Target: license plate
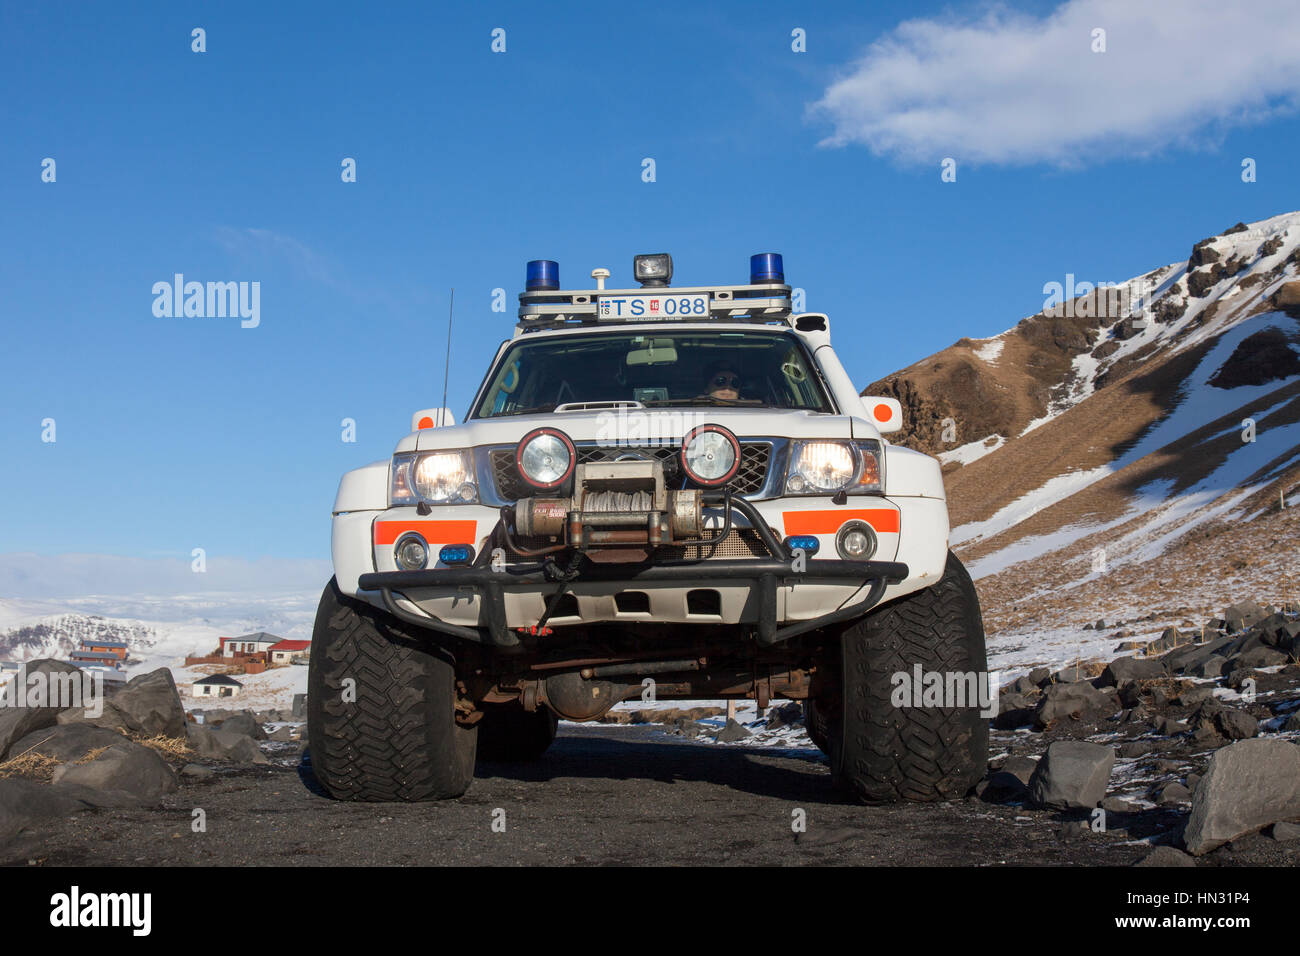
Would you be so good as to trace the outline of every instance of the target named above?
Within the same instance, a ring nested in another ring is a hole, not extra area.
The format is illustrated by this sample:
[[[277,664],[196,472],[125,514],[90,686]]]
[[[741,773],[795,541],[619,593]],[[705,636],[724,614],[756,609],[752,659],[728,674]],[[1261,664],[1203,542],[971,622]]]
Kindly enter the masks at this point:
[[[597,311],[599,320],[617,320],[648,321],[682,319],[707,319],[710,314],[710,297],[708,293],[678,294],[640,294],[609,296],[600,296],[597,300]]]

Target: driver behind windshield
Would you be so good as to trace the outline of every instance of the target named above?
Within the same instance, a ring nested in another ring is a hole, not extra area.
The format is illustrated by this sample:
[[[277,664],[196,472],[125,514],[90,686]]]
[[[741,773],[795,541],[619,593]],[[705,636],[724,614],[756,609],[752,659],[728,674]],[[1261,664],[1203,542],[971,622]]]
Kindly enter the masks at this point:
[[[705,386],[705,392],[709,397],[722,400],[733,401],[740,400],[740,376],[730,364],[722,363],[713,367],[708,376]]]

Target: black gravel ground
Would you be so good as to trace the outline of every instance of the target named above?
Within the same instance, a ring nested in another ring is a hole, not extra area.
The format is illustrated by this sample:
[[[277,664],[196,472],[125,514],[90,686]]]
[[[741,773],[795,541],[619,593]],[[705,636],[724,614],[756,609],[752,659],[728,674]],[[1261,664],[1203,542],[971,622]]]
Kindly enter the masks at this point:
[[[319,792],[306,760],[253,769],[227,770],[201,781],[187,780],[156,807],[132,810],[98,810],[41,823],[0,850],[0,863],[11,865],[293,865],[744,864],[957,865],[1127,865],[1150,851],[1136,839],[1173,828],[1179,819],[1172,811],[1153,811],[1124,820],[1112,815],[1107,833],[1090,832],[1076,817],[968,800],[946,804],[865,807],[843,801],[832,789],[826,764],[816,751],[699,744],[643,726],[568,725],[542,760],[526,765],[481,764],[471,790],[458,800],[434,804],[351,804],[334,801]],[[1261,836],[1256,859],[1237,846],[1235,862],[1273,862],[1271,841]],[[195,810],[201,810],[207,832],[193,832]],[[802,815],[807,831],[796,835],[792,824]]]

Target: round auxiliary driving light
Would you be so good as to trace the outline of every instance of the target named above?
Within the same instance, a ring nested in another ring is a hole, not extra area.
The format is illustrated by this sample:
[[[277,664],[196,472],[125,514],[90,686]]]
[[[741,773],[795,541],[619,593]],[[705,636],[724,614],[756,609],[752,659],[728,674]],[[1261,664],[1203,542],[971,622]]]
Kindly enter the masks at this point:
[[[740,465],[741,455],[739,443],[732,432],[720,425],[707,424],[698,427],[689,432],[684,439],[681,454],[681,463],[687,475],[696,482],[707,487],[715,487],[725,484],[735,475]]]
[[[398,539],[394,547],[394,556],[395,562],[400,570],[409,571],[424,569],[427,565],[428,559],[428,548],[427,543],[421,535],[415,532],[407,532]]]
[[[523,479],[533,487],[544,490],[557,488],[569,478],[576,464],[576,452],[570,437],[557,429],[543,427],[530,432],[521,439],[516,450],[516,464]]]
[[[839,530],[836,536],[836,547],[839,554],[844,560],[864,561],[869,560],[875,553],[877,546],[877,538],[873,528],[862,520],[854,520],[844,524]]]

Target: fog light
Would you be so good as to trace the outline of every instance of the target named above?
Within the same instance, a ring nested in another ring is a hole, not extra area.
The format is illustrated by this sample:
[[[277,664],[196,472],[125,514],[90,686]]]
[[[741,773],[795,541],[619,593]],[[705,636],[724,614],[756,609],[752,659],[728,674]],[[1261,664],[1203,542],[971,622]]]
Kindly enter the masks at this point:
[[[471,563],[475,554],[474,548],[467,544],[444,545],[440,550],[439,559],[443,564],[452,565],[467,565]]]
[[[419,570],[426,567],[428,559],[428,547],[424,538],[416,532],[408,532],[400,537],[394,546],[394,555],[397,566],[402,570]]]
[[[820,545],[820,541],[816,536],[810,535],[794,535],[786,538],[785,542],[788,552],[793,553],[796,549],[800,549],[807,555],[813,555],[818,552]]]
[[[864,521],[856,520],[847,523],[841,527],[836,537],[837,551],[844,560],[868,561],[875,553],[877,546],[877,537],[871,526]]]

